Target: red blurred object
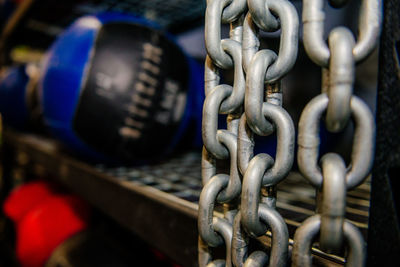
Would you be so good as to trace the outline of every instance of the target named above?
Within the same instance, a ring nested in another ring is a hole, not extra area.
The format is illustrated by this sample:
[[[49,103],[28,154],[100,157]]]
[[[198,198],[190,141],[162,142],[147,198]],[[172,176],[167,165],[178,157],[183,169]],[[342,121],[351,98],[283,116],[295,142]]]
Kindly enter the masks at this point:
[[[85,203],[76,197],[64,195],[65,196],[54,196],[38,206],[27,214],[17,225],[17,256],[22,266],[42,266],[51,255],[52,251],[65,240],[77,233],[87,228],[89,210]]]
[[[44,201],[51,196],[55,194],[55,188],[49,183],[42,181],[36,181],[27,183],[18,187],[11,192],[5,201],[3,207],[4,213],[12,220],[16,223],[22,219],[25,215],[25,214],[31,210],[37,205]]]
[[[87,229],[90,211],[89,206],[82,200],[75,196],[57,193],[52,186],[44,182],[34,182],[23,185],[10,194],[5,203],[4,210],[7,215],[14,220],[16,227],[16,253],[19,261],[23,267],[36,267],[43,266],[55,248],[68,238],[81,231]]]

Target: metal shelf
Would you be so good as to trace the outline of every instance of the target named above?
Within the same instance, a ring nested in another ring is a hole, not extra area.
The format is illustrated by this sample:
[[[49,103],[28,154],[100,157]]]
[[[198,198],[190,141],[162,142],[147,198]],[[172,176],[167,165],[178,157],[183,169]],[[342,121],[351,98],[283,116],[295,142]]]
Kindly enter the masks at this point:
[[[15,159],[16,163],[23,167],[31,169],[39,175],[44,175],[66,186],[122,225],[173,259],[185,266],[194,266],[197,261],[197,206],[190,202],[148,186],[145,186],[114,178],[68,156],[59,152],[59,144],[51,140],[32,135],[26,135],[7,131],[4,135],[4,155],[9,158]]]
[[[120,167],[110,168],[100,165],[93,166],[78,160],[64,152],[61,146],[54,140],[40,136],[10,131],[4,131],[4,159],[11,165],[54,180],[66,186],[119,223],[179,263],[185,266],[195,266],[197,262],[197,204],[201,189],[200,168],[200,153],[191,151],[175,155],[155,164],[136,167]],[[299,223],[314,213],[315,191],[298,173],[292,173],[285,181],[278,185],[278,196],[277,209],[284,217],[288,225],[291,238]],[[369,183],[367,182],[356,190],[348,193],[348,206],[346,215],[362,232],[366,237],[367,231],[369,200]],[[327,265],[341,265],[345,262],[342,258],[326,254],[314,247],[313,252],[316,263]],[[268,235],[260,239],[262,245],[268,247],[270,240]]]

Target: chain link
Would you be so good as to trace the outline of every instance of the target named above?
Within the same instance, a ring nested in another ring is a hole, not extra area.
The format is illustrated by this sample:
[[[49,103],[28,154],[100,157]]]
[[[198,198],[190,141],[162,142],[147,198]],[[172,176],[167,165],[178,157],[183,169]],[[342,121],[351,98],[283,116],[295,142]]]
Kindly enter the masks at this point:
[[[257,26],[259,28],[263,30],[264,31],[275,31],[279,29],[280,25],[279,20],[277,20],[271,12],[270,12],[267,1],[263,0],[249,0],[248,2],[248,6],[251,16],[252,14],[252,19]]]
[[[312,60],[321,67],[329,67],[330,51],[323,37],[325,14],[323,11],[324,0],[303,0],[303,10],[302,14],[303,28],[303,42],[307,53]],[[381,27],[382,11],[382,0],[362,0],[359,19],[359,33],[358,40],[352,51],[355,61],[358,62],[366,58],[373,50],[378,42]],[[333,2],[338,2],[337,0]]]
[[[293,5],[288,0],[264,0],[269,9],[279,18],[280,22],[281,37],[279,50],[277,59],[273,63],[272,65],[268,66],[268,71],[265,70],[265,82],[271,83],[283,77],[293,66],[297,58],[298,36],[298,28],[299,22],[297,13]],[[259,30],[253,20],[254,15],[249,12],[246,17],[245,23],[243,29],[243,46],[244,50],[243,53],[245,69],[247,73],[252,74],[252,72],[247,70],[249,64],[253,66],[254,55],[257,51],[259,46],[259,41],[257,35]]]
[[[285,266],[288,259],[288,229],[282,217],[276,210],[276,187],[288,174],[292,167],[294,156],[294,126],[291,118],[282,105],[281,79],[293,68],[297,55],[299,22],[296,10],[288,0],[207,0],[205,38],[208,55],[205,64],[205,91],[206,97],[203,108],[202,134],[204,145],[202,157],[202,180],[204,186],[200,196],[198,225],[199,233],[199,266]],[[310,250],[317,236],[321,250],[330,253],[340,253],[346,243],[347,253],[347,265],[363,266],[365,256],[363,239],[358,229],[345,219],[346,192],[361,184],[369,173],[373,160],[375,130],[373,117],[367,106],[353,94],[355,64],[365,58],[375,46],[380,31],[381,11],[381,0],[363,0],[359,22],[359,33],[357,41],[346,27],[335,28],[329,35],[328,45],[323,38],[324,19],[323,0],[303,0],[304,44],[309,57],[323,68],[322,93],[314,98],[304,109],[299,124],[297,161],[301,172],[317,189],[317,214],[307,219],[296,231],[293,245],[292,262],[293,266],[310,266],[312,259]],[[346,168],[344,161],[338,154],[329,153],[323,156],[319,168],[319,122],[326,111],[326,129],[335,132],[341,131],[348,123],[350,117],[354,119],[355,129],[350,167]],[[277,134],[277,149],[274,157],[265,153],[254,155],[254,135],[267,136]],[[258,36],[260,31],[280,31],[280,43],[278,52],[267,49],[259,50],[260,44]],[[271,251],[250,251],[250,241],[268,233],[272,236]],[[219,69],[233,69],[234,76],[233,86],[220,83]],[[212,259],[212,247],[226,246],[226,259]],[[221,160],[230,161],[229,174],[217,173],[216,163]],[[221,40],[221,23],[230,23],[230,38]],[[227,115],[227,129],[218,129],[219,114]],[[343,7],[348,0],[329,0],[333,7]],[[222,207],[223,214],[219,215],[213,211],[218,204]]]
[[[311,247],[320,230],[321,218],[319,214],[317,214],[305,220],[299,228],[297,228],[294,239],[294,243],[292,253],[292,266],[312,266]],[[356,227],[345,219],[343,227],[343,232],[345,240],[347,244],[348,250],[346,261],[346,266],[365,266],[365,250],[363,237],[357,227]]]
[[[321,213],[320,245],[321,249],[330,253],[339,253],[341,249],[343,241],[343,233],[342,229],[344,221],[346,201],[346,182],[345,178],[346,172],[346,167],[341,157],[333,153],[327,153],[321,160],[324,181],[322,190],[318,191],[317,196],[319,206],[316,211]]]
[[[323,177],[318,164],[319,142],[320,144],[319,131],[319,121],[328,104],[329,100],[326,94],[320,94],[311,100],[304,109],[300,119],[298,131],[298,151],[297,158],[300,171],[316,188],[322,188]],[[363,101],[356,96],[352,96],[351,101],[351,108],[355,124],[355,132],[353,138],[353,147],[351,155],[351,167],[347,170],[346,179],[347,189],[350,190],[362,183],[369,172],[373,162],[374,142],[374,136],[375,130],[373,117],[369,109]]]
[[[334,29],[329,36],[329,44],[331,56],[329,65],[328,78],[327,93],[330,100],[328,104],[326,118],[326,125],[329,130],[335,132],[342,130],[346,126],[351,113],[350,106],[351,95],[352,96],[355,68],[355,64],[352,52],[355,42],[352,34],[349,29],[343,27],[339,27]]]

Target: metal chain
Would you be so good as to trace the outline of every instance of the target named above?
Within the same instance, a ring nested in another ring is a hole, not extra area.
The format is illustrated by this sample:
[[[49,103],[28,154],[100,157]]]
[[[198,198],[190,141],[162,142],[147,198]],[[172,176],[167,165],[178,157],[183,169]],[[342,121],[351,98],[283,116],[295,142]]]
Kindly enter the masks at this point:
[[[280,80],[293,66],[297,56],[298,34],[298,16],[292,4],[287,0],[207,0],[205,37],[208,56],[205,63],[205,101],[203,109],[203,123],[202,134],[204,145],[202,159],[202,178],[204,186],[199,200],[199,266],[262,266],[266,264],[273,266],[286,266],[288,254],[288,229],[282,217],[276,210],[276,185],[287,176],[292,166],[294,155],[294,127],[291,118],[282,106],[282,94]],[[373,161],[374,125],[372,114],[364,103],[352,93],[355,64],[365,58],[375,46],[379,35],[381,16],[381,2],[377,0],[364,0],[361,9],[358,42],[347,28],[341,27],[334,29],[329,36],[328,45],[323,39],[324,14],[322,0],[304,0],[303,15],[305,48],[311,59],[323,68],[322,94],[314,98],[303,111],[299,125],[298,148],[298,163],[300,171],[317,188],[317,214],[306,220],[296,231],[292,256],[293,266],[308,266],[312,263],[310,249],[318,233],[320,247],[324,252],[337,253],[343,249],[343,243],[347,244],[347,265],[362,265],[364,256],[363,239],[357,228],[345,219],[346,192],[362,183],[369,172]],[[321,158],[321,170],[318,165],[319,135],[319,121],[325,110],[327,129],[334,132],[341,131],[348,123],[350,116],[354,118],[355,126],[351,167],[347,168],[339,155],[330,153]],[[274,158],[264,152],[254,156],[254,135],[266,136],[277,133],[277,150]],[[269,49],[259,50],[260,43],[258,35],[259,31],[280,31],[280,45],[278,54]],[[251,240],[267,233],[272,237],[271,251],[248,251]],[[234,85],[220,84],[219,69],[233,69],[234,73]],[[226,258],[215,260],[212,256],[212,247],[226,246]],[[230,160],[230,174],[217,173],[217,162],[221,160]],[[221,23],[230,23],[230,38],[221,40]],[[218,129],[219,114],[227,114],[227,129]],[[340,7],[346,4],[348,0],[330,0],[331,6]],[[216,206],[222,206],[223,215],[213,212]]]
[[[242,65],[242,55],[241,48],[243,15],[247,7],[245,0],[209,0],[207,2],[205,32],[206,47],[208,52],[205,64],[205,93],[206,97],[203,109],[202,134],[204,146],[202,157],[202,173],[203,189],[200,196],[198,225],[199,233],[199,266],[231,266],[231,258],[232,224],[237,208],[234,204],[240,196],[241,188],[241,180],[237,165],[237,145],[238,125],[243,103],[245,91],[245,80]],[[227,69],[234,68],[234,85],[220,84],[219,68]],[[226,160],[230,159],[230,174],[217,173],[216,164],[218,160]],[[212,248],[226,244],[226,260],[212,258]],[[230,23],[230,38],[221,40],[221,23]],[[218,122],[219,114],[227,114],[227,129],[218,129]],[[214,216],[214,207],[219,204],[223,206],[224,213],[223,218]]]
[[[288,229],[281,215],[275,210],[276,196],[276,184],[286,177],[292,166],[294,155],[294,127],[291,118],[282,107],[282,92],[279,81],[293,66],[297,56],[298,34],[298,15],[292,4],[287,0],[207,0],[205,34],[206,48],[208,54],[205,65],[205,90],[206,98],[204,103],[202,133],[204,145],[202,159],[202,178],[204,186],[200,196],[198,225],[199,231],[199,266],[261,266],[268,262],[273,266],[284,266],[288,257]],[[278,144],[275,159],[264,153],[253,156],[254,143],[253,132],[264,137],[276,132]],[[281,30],[279,53],[267,49],[259,51],[258,30],[269,31]],[[269,255],[263,251],[254,251],[248,256],[247,246],[251,239],[265,234],[269,228],[272,235],[272,248]],[[234,68],[234,85],[220,84],[219,69],[229,69]],[[227,250],[225,260],[213,260],[211,247],[224,245]],[[230,174],[217,173],[216,166],[217,161],[230,159]],[[221,40],[221,23],[231,23],[230,38]],[[218,129],[218,114],[227,114],[227,130]],[[222,218],[213,213],[216,205],[222,205],[223,213]]]
[[[244,22],[243,33],[243,64],[246,71],[246,89],[243,114],[239,125],[238,154],[239,169],[243,175],[243,180],[239,218],[235,221],[232,248],[232,260],[235,266],[264,266],[267,262],[269,266],[285,266],[288,256],[288,229],[281,215],[275,210],[276,200],[276,185],[287,176],[292,166],[294,154],[294,125],[289,115],[282,107],[282,91],[280,85],[280,80],[293,66],[297,56],[298,34],[298,18],[296,10],[290,2],[285,0],[269,0],[265,1],[253,0],[248,0],[249,11]],[[264,153],[253,156],[254,141],[253,137],[254,133],[263,136],[269,135],[276,131],[277,137],[277,147],[275,159]],[[258,30],[266,31],[280,29],[280,45],[278,54],[268,49],[257,51],[259,47]],[[272,245],[269,255],[263,251],[254,251],[249,256],[246,248],[251,238],[256,238],[265,234],[269,228],[271,232]]]
[[[319,234],[319,246],[322,251],[329,253],[340,253],[346,244],[347,253],[346,266],[364,266],[365,262],[364,241],[361,234],[357,228],[345,219],[346,199],[346,192],[361,184],[367,177],[373,164],[375,129],[374,118],[366,104],[360,99],[353,95],[353,86],[355,71],[355,64],[366,58],[377,44],[380,30],[382,13],[380,0],[362,0],[359,23],[359,34],[357,43],[348,27],[337,27],[330,32],[327,45],[323,38],[324,17],[323,6],[323,0],[303,0],[303,40],[306,51],[312,60],[323,68],[322,93],[310,101],[304,109],[300,117],[298,139],[298,153],[297,158],[300,171],[317,190],[317,214],[305,220],[295,233],[292,255],[292,266],[311,266],[312,260],[310,250],[315,239]],[[339,132],[348,124],[349,118],[353,117],[355,127],[350,167],[346,168],[344,161],[339,154],[330,153],[322,155],[320,168],[318,164],[319,138],[319,122],[326,111],[326,128],[332,132]],[[345,0],[330,0],[330,4],[335,7],[340,7],[346,4]]]

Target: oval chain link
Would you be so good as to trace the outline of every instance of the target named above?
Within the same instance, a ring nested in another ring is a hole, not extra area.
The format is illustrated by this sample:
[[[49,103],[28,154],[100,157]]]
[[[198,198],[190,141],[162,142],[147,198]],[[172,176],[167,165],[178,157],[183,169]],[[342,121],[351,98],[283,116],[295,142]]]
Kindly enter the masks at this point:
[[[230,223],[223,219],[214,216],[213,221],[213,227],[214,231],[220,235],[224,241],[226,245],[226,260],[212,260],[212,254],[208,245],[199,237],[198,244],[199,251],[198,260],[201,267],[208,266],[206,267],[219,266],[224,267],[232,266],[231,261],[231,255],[232,231],[232,227]]]
[[[343,27],[339,27],[334,29],[329,36],[329,44],[331,55],[329,66],[327,92],[329,100],[326,117],[326,126],[329,131],[334,132],[341,131],[346,126],[351,113],[350,102],[353,91],[353,87],[355,71],[355,64],[352,52],[355,42],[352,34],[349,29]]]
[[[310,217],[303,222],[301,226],[296,229],[296,232],[294,237],[292,255],[292,266],[312,266],[311,247],[320,230],[321,218],[319,214]],[[350,221],[344,220],[343,231],[348,250],[346,261],[346,266],[350,266],[353,267],[358,266],[360,267],[365,266],[365,250],[363,237],[358,228],[349,222]]]
[[[309,57],[317,64],[322,67],[328,67],[331,54],[329,49],[323,37],[324,29],[325,14],[323,10],[324,0],[303,0],[303,10],[302,14],[303,28],[303,41],[305,49]],[[353,48],[352,53],[356,62],[362,61],[364,59],[372,52],[378,42],[381,27],[382,13],[382,0],[362,0],[359,21],[359,33],[357,42]]]
[[[227,54],[224,51],[221,44],[221,28],[222,16],[224,8],[228,6],[233,0],[207,0],[207,5],[205,17],[205,42],[208,55],[212,58],[214,64],[221,68],[227,69],[233,66],[233,61],[231,57]]]
[[[264,31],[274,31],[278,30],[280,26],[280,22],[274,16],[270,11],[268,5],[267,1],[263,0],[248,0],[248,8],[250,12],[252,15],[252,19],[257,26],[259,28]]]
[[[343,241],[343,231],[342,231],[344,220],[346,204],[346,183],[345,179],[346,171],[346,167],[344,161],[339,155],[332,153],[328,153],[322,157],[321,162],[324,180],[322,191],[318,191],[319,197],[318,202],[319,206],[317,211],[320,210],[321,216],[321,224],[320,237],[319,241],[321,249],[329,253],[340,253]]]
[[[236,215],[233,226],[232,249],[232,259],[233,265],[238,267],[247,266],[265,266],[268,262],[268,266],[286,266],[286,261],[288,258],[288,239],[289,239],[287,227],[281,215],[274,209],[265,204],[259,204],[258,215],[263,224],[265,224],[265,228],[270,228],[272,239],[272,243],[270,255],[269,255],[262,251],[254,251],[248,256],[249,239],[240,220],[242,216],[240,210]]]
[[[276,14],[280,21],[281,37],[278,56],[272,65],[267,66],[269,71],[265,70],[265,82],[272,83],[283,77],[293,66],[297,58],[298,40],[298,33],[299,19],[295,8],[288,0],[265,0],[266,3],[269,9]],[[259,47],[258,32],[258,28],[253,21],[253,14],[249,12],[246,17],[243,27],[243,65],[247,75],[256,75],[249,71],[248,72],[248,67],[253,65],[252,61],[256,52],[257,52]]]
[[[320,144],[319,131],[319,121],[328,104],[328,98],[325,94],[321,94],[311,100],[304,109],[299,121],[298,146],[298,151],[297,158],[300,171],[316,188],[321,188],[323,181],[323,177],[318,164],[319,142]],[[346,186],[348,190],[352,189],[362,183],[368,174],[373,164],[375,129],[374,124],[374,120],[370,111],[366,104],[356,96],[352,96],[351,101],[351,109],[355,124],[355,132],[353,138],[353,148],[351,156],[351,164],[346,174]]]

